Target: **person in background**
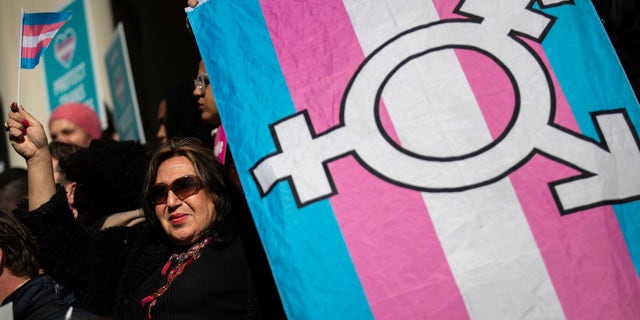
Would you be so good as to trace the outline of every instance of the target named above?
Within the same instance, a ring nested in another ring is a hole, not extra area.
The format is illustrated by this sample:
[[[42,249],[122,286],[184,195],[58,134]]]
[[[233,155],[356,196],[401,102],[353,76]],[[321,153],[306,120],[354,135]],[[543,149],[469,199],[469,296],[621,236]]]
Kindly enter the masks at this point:
[[[160,143],[164,143],[173,138],[196,137],[206,146],[212,145],[213,141],[211,133],[214,128],[214,124],[201,121],[201,113],[197,100],[193,95],[194,87],[193,81],[189,80],[179,82],[167,90],[158,107],[158,114],[159,128],[156,135]]]
[[[74,308],[66,304],[57,292],[55,283],[50,276],[39,273],[38,252],[35,237],[27,228],[10,213],[0,211],[0,305],[7,307],[11,303],[13,319],[90,319],[93,315],[85,310]]]
[[[104,107],[106,117],[107,119],[107,127],[103,130],[101,135],[100,140],[114,140],[119,141],[120,139],[119,135],[117,131],[115,123],[114,114],[111,108],[106,103]]]
[[[117,226],[131,226],[144,220],[141,208],[142,200],[144,195],[143,188],[145,171],[148,166],[150,155],[146,146],[134,141],[94,140],[88,148],[81,148],[59,163],[60,170],[68,180],[75,185],[69,198],[73,200],[73,208],[77,213],[77,220],[88,227],[99,229]]]
[[[158,149],[152,157],[145,179],[144,211],[147,222],[128,228],[111,228],[95,233],[81,226],[73,219],[64,196],[64,189],[54,184],[52,166],[45,133],[41,124],[20,106],[13,102],[7,121],[11,145],[26,161],[30,185],[38,186],[29,189],[29,198],[13,212],[38,236],[42,259],[42,268],[63,284],[78,293],[83,305],[95,313],[115,316],[119,319],[166,319],[236,319],[261,318],[251,283],[251,276],[234,221],[234,195],[225,178],[221,164],[215,161],[211,152],[193,139],[172,140]]]
[[[158,124],[158,130],[156,133],[156,137],[161,145],[162,144],[166,143],[168,140],[166,129],[166,117],[167,105],[166,98],[162,98],[158,106],[157,116]]]
[[[213,125],[213,129],[211,133],[213,137],[213,144],[212,146],[214,155],[225,167],[231,180],[238,189],[241,190],[240,184],[233,159],[231,159],[231,155],[228,151],[228,146],[226,136],[219,113],[205,65],[203,60],[200,60],[196,77],[194,80],[194,89],[192,93],[198,100],[199,109],[202,110],[201,118],[204,123]]]
[[[202,111],[201,118],[204,121],[213,124],[217,128],[221,123],[220,117],[218,111],[216,102],[214,97],[205,65],[203,60],[200,60],[197,75],[194,81],[194,87],[193,94],[198,100],[197,102],[200,110]]]
[[[52,141],[59,141],[76,145],[85,148],[89,146],[91,140],[100,139],[102,135],[102,131],[100,121],[95,111],[91,108],[81,103],[68,103],[55,108],[49,118],[49,130]]]
[[[109,139],[93,140],[89,147],[83,148],[71,144],[55,141],[49,142],[49,148],[52,158],[55,183],[63,186],[66,192],[67,201],[74,217],[87,226],[98,229],[117,226],[129,226],[144,221],[140,208],[143,194],[142,189],[144,171],[148,166],[149,155],[146,146],[134,141],[117,141]]]
[[[65,173],[61,171],[59,164],[61,162],[63,162],[69,157],[77,151],[81,149],[80,147],[76,145],[58,141],[53,141],[49,143],[49,150],[52,156],[52,163],[54,170],[54,181],[58,184],[64,184],[69,181]]]
[[[27,171],[22,168],[11,168],[4,171],[0,176],[0,211],[10,212],[18,206],[16,205],[27,196],[28,190]]]
[[[76,219],[78,214],[78,213],[75,207],[74,195],[77,184],[76,182],[69,180],[65,172],[61,169],[60,164],[65,162],[67,158],[73,154],[81,148],[77,145],[56,141],[49,142],[49,150],[52,156],[52,164],[54,172],[54,182],[63,186],[65,190],[68,203]]]

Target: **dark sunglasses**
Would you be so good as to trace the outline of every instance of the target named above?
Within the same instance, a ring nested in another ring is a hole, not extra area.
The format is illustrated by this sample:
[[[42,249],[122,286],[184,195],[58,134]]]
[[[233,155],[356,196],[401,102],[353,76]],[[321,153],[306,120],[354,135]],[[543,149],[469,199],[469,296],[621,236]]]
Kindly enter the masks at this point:
[[[155,184],[149,187],[148,194],[150,201],[154,204],[164,204],[167,202],[168,192],[170,189],[181,201],[199,192],[203,187],[199,177],[189,175],[189,176],[180,177],[167,185],[163,183]]]

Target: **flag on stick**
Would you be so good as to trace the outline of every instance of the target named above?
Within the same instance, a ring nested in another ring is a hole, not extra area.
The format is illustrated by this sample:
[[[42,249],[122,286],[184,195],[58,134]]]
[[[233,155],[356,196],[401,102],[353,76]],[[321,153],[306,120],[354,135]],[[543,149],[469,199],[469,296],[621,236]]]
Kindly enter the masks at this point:
[[[27,69],[33,69],[39,63],[40,58],[51,41],[58,31],[71,16],[72,12],[45,12],[41,13],[24,13],[22,18],[21,33],[21,51],[20,68]]]

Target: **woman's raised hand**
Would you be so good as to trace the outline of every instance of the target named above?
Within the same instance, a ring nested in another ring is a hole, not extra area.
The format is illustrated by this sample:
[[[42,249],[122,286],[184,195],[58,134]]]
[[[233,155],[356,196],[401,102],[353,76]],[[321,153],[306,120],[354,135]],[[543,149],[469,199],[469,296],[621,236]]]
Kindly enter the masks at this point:
[[[23,158],[28,161],[33,158],[37,158],[41,153],[46,153],[45,157],[49,158],[48,144],[46,134],[41,123],[36,119],[20,105],[14,102],[10,106],[10,111],[8,115],[8,119],[5,124],[5,128],[8,132],[11,145]]]
[[[28,204],[29,210],[33,210],[39,207],[50,199],[55,194],[56,189],[53,177],[53,170],[51,156],[49,152],[47,138],[42,124],[29,113],[21,106],[14,102],[10,106],[11,110],[8,115],[8,119],[5,123],[5,128],[8,132],[11,145],[27,162],[28,178]]]

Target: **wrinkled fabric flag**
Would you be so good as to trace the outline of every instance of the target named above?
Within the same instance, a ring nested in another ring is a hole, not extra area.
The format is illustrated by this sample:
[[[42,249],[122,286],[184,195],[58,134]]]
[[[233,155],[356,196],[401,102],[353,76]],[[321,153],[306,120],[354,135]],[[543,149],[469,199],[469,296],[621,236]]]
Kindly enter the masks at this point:
[[[278,1],[274,0],[215,0],[195,8],[188,16],[204,60],[233,157],[289,318],[300,319],[640,319],[640,203],[640,149],[638,145],[639,106],[591,2],[559,0],[371,0]]]
[[[41,13],[24,13],[22,18],[21,53],[21,62],[20,67],[24,69],[32,69],[36,67],[49,44],[58,31],[71,16],[72,12],[43,12]]]

